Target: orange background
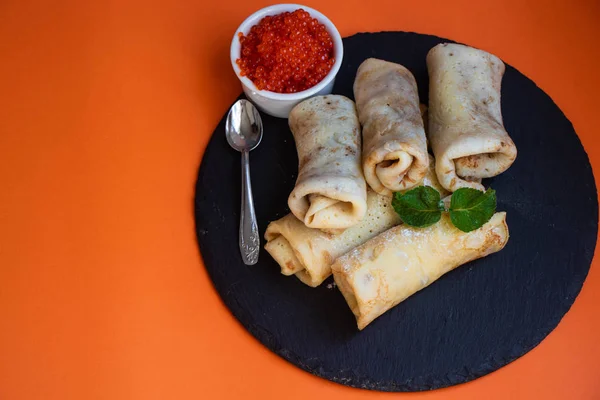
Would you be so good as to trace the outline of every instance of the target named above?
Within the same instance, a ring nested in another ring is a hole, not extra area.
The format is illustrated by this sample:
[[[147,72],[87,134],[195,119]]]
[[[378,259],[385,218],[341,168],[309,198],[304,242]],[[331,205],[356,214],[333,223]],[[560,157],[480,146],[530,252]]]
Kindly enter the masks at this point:
[[[347,400],[375,398],[458,399],[600,399],[600,271],[596,260],[580,295],[557,329],[537,348],[511,365],[466,385],[422,394],[382,394],[343,387],[305,373],[266,350],[238,324],[218,298],[203,267],[195,239],[192,204],[198,165],[212,130],[241,90],[229,64],[228,48],[235,29],[247,15],[269,3],[255,0],[201,1],[166,0],[160,1],[112,0],[89,2],[79,1],[3,0],[0,4],[0,388],[0,399],[294,399],[321,398]],[[573,123],[592,161],[596,177],[600,176],[600,154],[598,121],[600,4],[597,0],[552,2],[519,0],[486,2],[462,0],[445,1],[353,0],[323,2],[305,1],[330,17],[344,36],[360,31],[405,30],[439,35],[492,51],[538,83],[557,103]]]

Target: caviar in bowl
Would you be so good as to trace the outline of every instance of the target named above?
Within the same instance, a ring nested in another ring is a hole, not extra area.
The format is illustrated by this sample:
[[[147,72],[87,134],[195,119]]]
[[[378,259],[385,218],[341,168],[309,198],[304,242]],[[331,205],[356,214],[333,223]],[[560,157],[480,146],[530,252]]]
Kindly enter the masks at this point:
[[[246,96],[263,112],[278,117],[287,118],[292,108],[298,103],[310,97],[331,93],[336,75],[340,68],[343,56],[343,47],[341,37],[332,22],[320,12],[305,6],[294,4],[280,4],[261,9],[247,18],[237,30],[232,41],[230,55],[233,68],[241,83]]]

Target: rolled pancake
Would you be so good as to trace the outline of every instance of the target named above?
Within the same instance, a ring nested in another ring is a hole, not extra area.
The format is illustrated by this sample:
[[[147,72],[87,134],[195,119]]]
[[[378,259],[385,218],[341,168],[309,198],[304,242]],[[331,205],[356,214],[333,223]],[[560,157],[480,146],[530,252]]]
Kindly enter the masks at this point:
[[[502,249],[508,241],[509,235],[505,212],[498,212],[481,228],[468,233],[463,232],[453,226],[448,215],[444,214],[439,222],[427,228],[413,228],[406,225],[401,225],[390,229],[337,259],[332,266],[335,281],[357,319],[358,328],[362,329],[385,312],[455,268],[472,260],[486,256]]]
[[[516,147],[504,128],[501,110],[501,82],[505,67],[502,61],[494,55],[480,50],[457,44],[440,44],[430,50],[426,59],[430,79],[429,94],[429,115],[428,132],[430,144],[437,162],[436,171],[440,182],[444,187],[452,192],[461,187],[469,187],[481,190],[485,189],[476,179],[492,177],[504,172],[515,160],[517,153]]]
[[[291,213],[280,219],[269,224],[265,234],[266,243],[265,248],[280,266],[282,275],[295,275],[305,284],[315,287],[321,284],[331,273],[331,265],[335,259],[359,245],[401,222],[399,217],[392,207],[390,198],[367,190],[367,214],[358,224],[336,235],[317,229],[308,228]],[[421,184],[433,187],[440,192],[443,198],[449,194],[439,183],[435,174],[435,164],[432,156],[430,166]]]
[[[308,227],[330,230],[338,230],[347,228],[356,224],[365,216],[367,208],[366,199],[366,185],[360,164],[361,144],[360,127],[353,101],[343,96],[330,95],[314,97],[302,102],[293,108],[289,116],[289,125],[294,137],[299,159],[298,176],[295,187],[288,198],[288,204],[292,213]]]
[[[393,209],[389,198],[377,194],[369,190],[367,194],[367,212],[365,217],[357,224],[345,230],[340,234],[331,234],[318,229],[309,228],[291,213],[282,218],[269,224],[265,234],[266,243],[265,248],[280,266],[283,275],[295,275],[307,285],[315,287],[321,284],[331,273],[331,265],[336,258],[380,233],[400,223],[400,218]]]
[[[363,62],[358,69],[354,85],[354,92],[360,121],[363,127],[363,151],[362,162],[365,178],[370,187],[380,194],[390,196],[392,192],[410,189],[421,181],[427,170],[428,165],[427,146],[419,102],[417,84],[411,72],[401,65],[372,58]]]

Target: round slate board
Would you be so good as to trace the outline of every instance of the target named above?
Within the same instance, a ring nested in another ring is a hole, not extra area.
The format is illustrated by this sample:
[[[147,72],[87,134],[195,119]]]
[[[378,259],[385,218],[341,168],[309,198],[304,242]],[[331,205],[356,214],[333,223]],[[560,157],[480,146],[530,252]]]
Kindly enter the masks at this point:
[[[484,182],[498,192],[498,210],[506,210],[511,239],[502,251],[454,270],[377,319],[362,332],[357,331],[354,317],[339,291],[331,286],[331,278],[318,288],[310,288],[295,278],[281,275],[278,266],[263,248],[258,264],[251,267],[243,265],[238,247],[238,230],[240,203],[240,154],[229,148],[224,135],[225,117],[216,129],[204,155],[196,187],[195,212],[197,235],[205,265],[222,300],[245,328],[270,350],[310,373],[349,386],[386,391],[421,391],[463,383],[494,371],[521,356],[537,345],[555,328],[578,294],[588,272],[596,243],[598,214],[597,192],[589,160],[571,124],[549,97],[530,80],[508,65],[502,84],[502,109],[505,126],[520,151],[517,160],[508,171]],[[263,142],[251,155],[252,184],[261,238],[269,222],[288,214],[287,198],[294,185],[297,174],[297,157],[293,139],[286,120],[263,115],[265,128]],[[345,57],[333,92],[353,98],[352,86],[357,68],[365,58],[375,57],[403,64],[416,76],[421,102],[427,102],[428,84],[425,56],[430,48],[447,40],[432,36],[400,32],[369,33],[344,39]]]

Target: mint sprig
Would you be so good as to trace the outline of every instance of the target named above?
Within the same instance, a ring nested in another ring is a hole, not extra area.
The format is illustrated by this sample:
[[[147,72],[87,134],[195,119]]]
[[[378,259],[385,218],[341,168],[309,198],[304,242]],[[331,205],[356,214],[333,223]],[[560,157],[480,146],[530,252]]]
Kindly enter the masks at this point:
[[[449,212],[452,223],[459,229],[465,232],[469,232],[479,228],[487,222],[494,215],[496,208],[496,195],[494,190],[490,188],[485,192],[470,188],[459,188],[452,194]]]
[[[462,188],[455,191],[452,195],[449,209],[446,211],[439,192],[430,186],[420,186],[403,193],[395,193],[392,202],[393,208],[407,225],[421,228],[436,224],[441,218],[442,212],[449,212],[451,221],[460,231],[469,232],[481,227],[494,215],[496,208],[496,195],[494,189],[489,189],[485,192],[470,188]]]
[[[392,205],[394,209],[400,216],[404,222],[411,226],[418,227],[427,227],[439,221],[441,217],[441,213],[444,209],[439,192],[433,188],[428,186],[420,186],[403,194],[399,192],[395,193],[392,201]]]

